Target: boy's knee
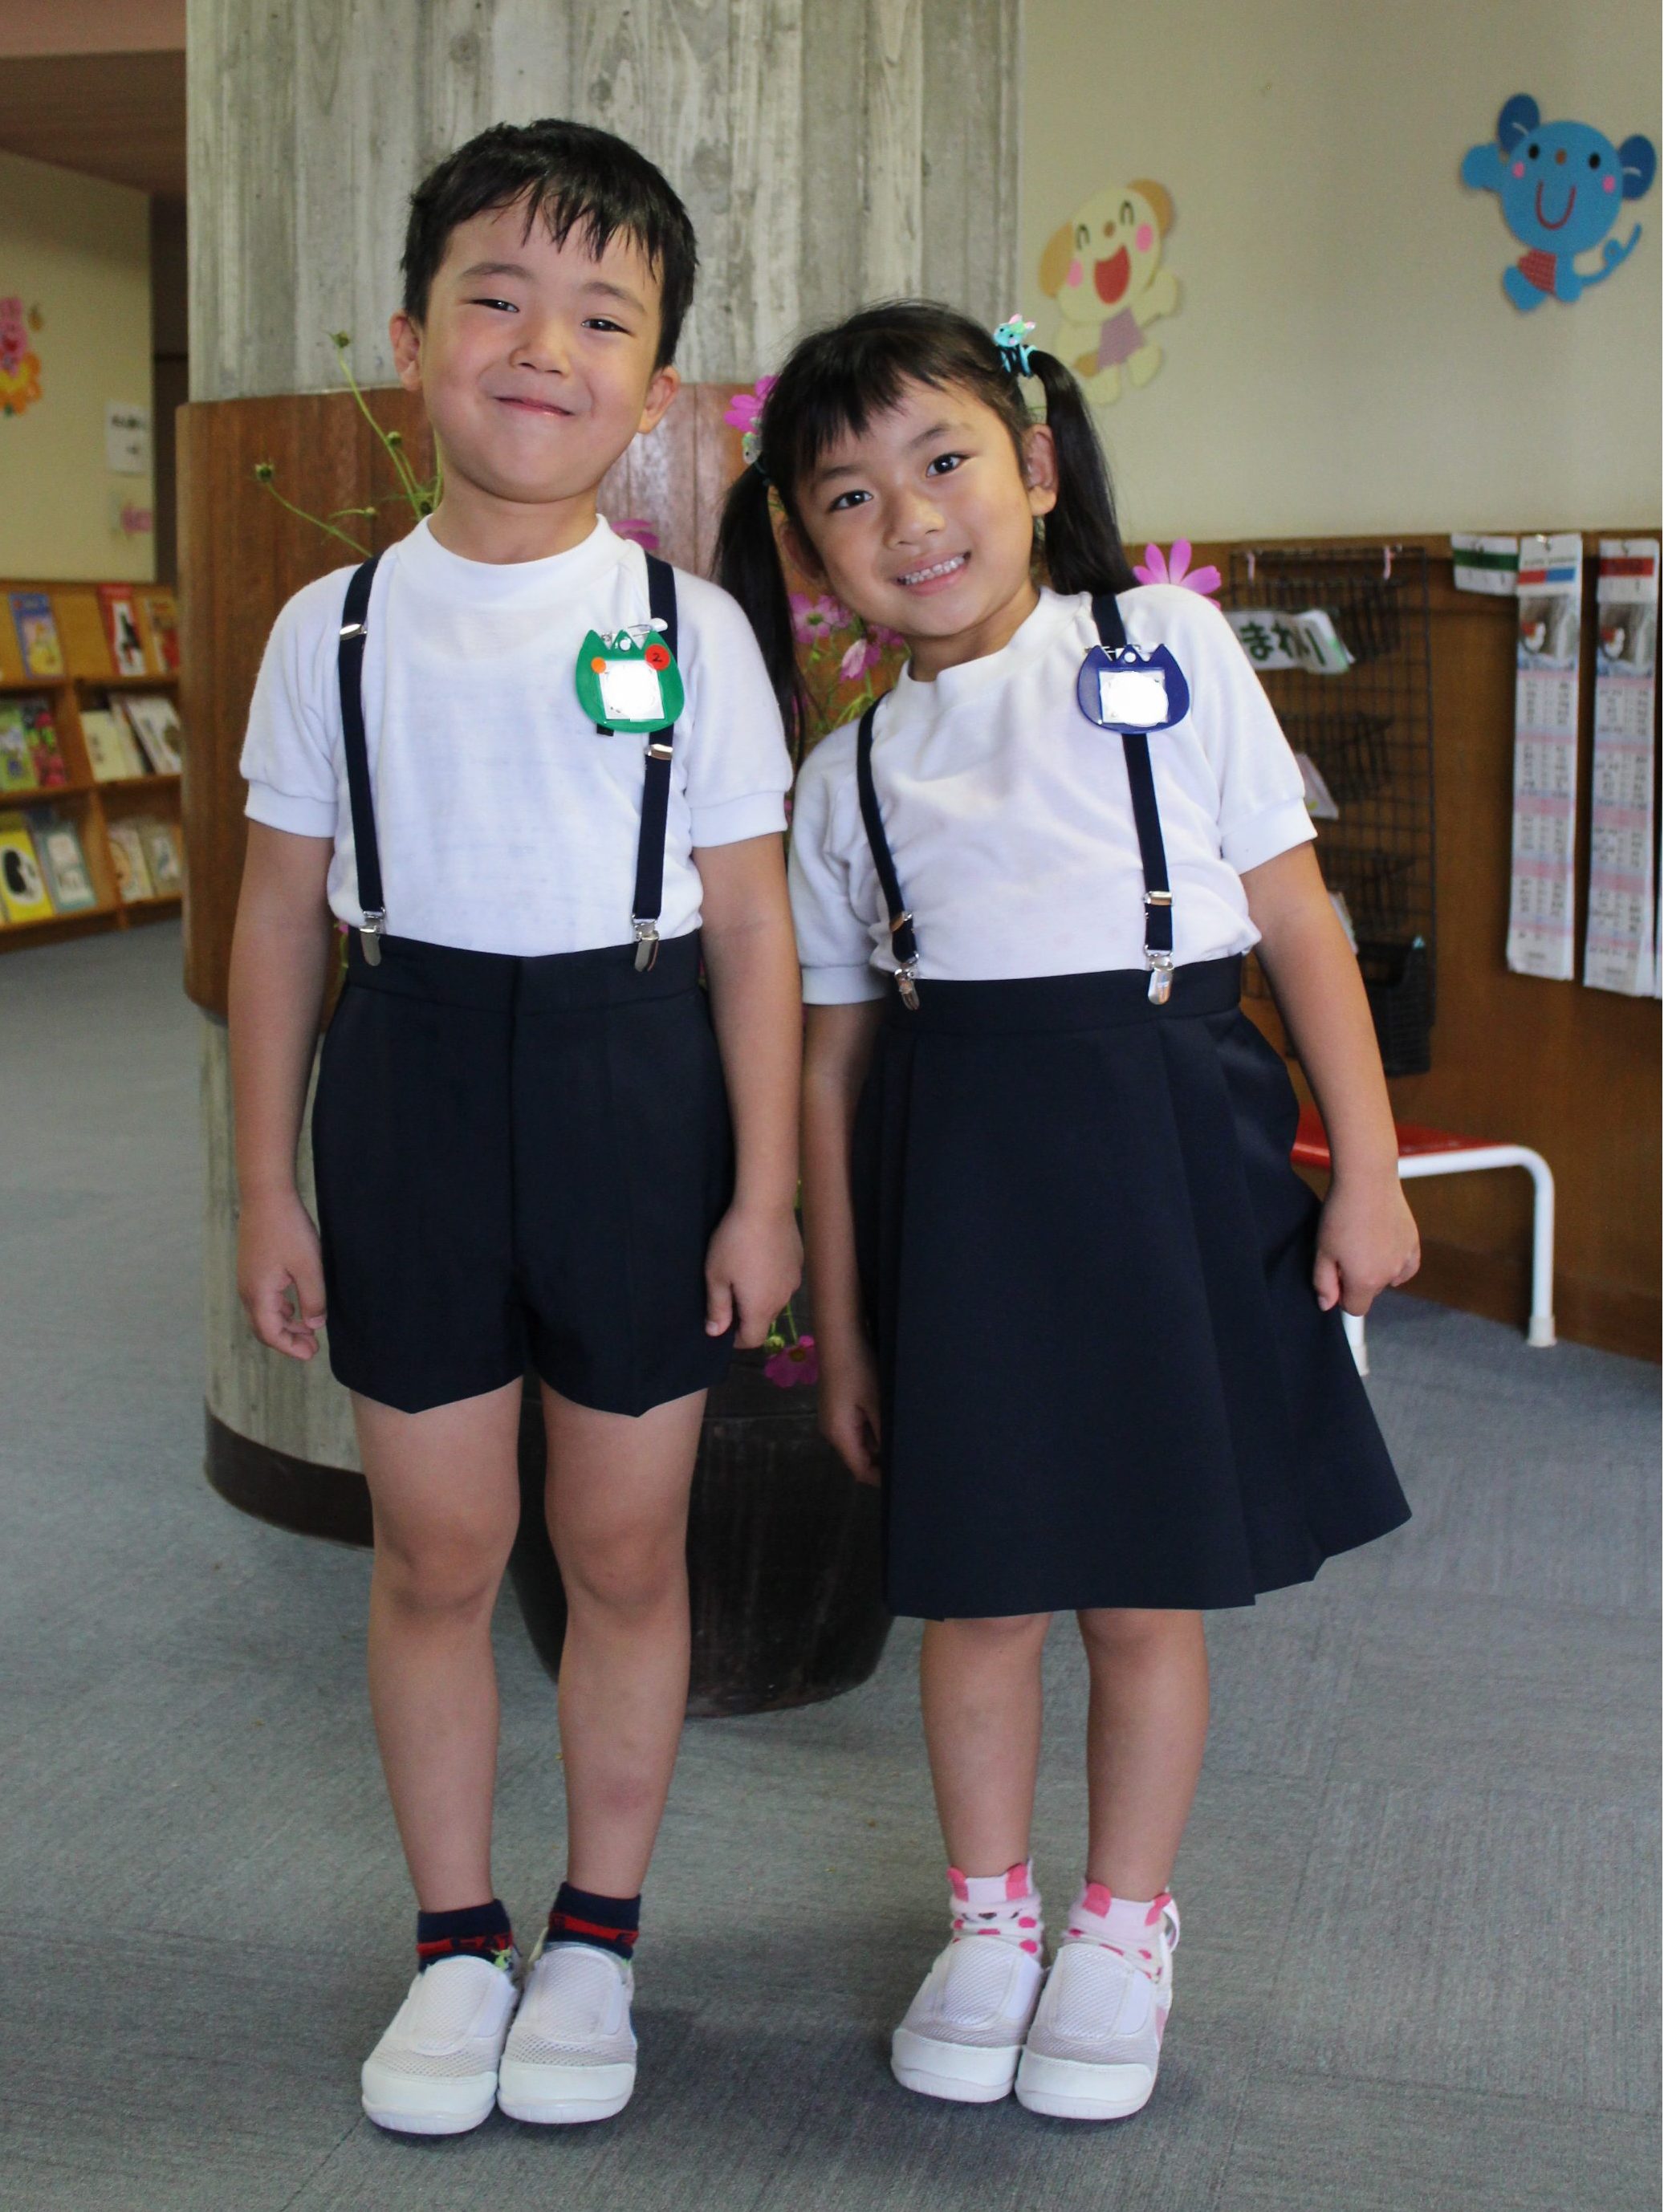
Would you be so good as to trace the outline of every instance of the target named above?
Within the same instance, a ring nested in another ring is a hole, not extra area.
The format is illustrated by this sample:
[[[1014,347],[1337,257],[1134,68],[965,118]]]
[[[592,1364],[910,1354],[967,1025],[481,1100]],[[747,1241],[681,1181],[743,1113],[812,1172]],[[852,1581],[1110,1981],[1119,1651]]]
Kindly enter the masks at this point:
[[[377,1536],[374,1579],[384,1595],[404,1612],[422,1615],[463,1614],[492,1608],[506,1563],[503,1549],[496,1541],[449,1533],[417,1541]]]
[[[555,1546],[568,1605],[576,1601],[609,1612],[632,1613],[650,1611],[677,1595],[685,1574],[685,1540],[679,1528],[673,1534],[630,1530],[575,1540],[563,1537]]]

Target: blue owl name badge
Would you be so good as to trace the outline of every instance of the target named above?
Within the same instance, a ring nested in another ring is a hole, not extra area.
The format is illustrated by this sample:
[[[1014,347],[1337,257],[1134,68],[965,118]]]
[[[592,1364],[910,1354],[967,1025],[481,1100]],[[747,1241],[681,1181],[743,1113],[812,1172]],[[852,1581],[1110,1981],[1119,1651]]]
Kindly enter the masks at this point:
[[[1174,726],[1189,712],[1190,697],[1186,677],[1167,647],[1159,645],[1146,656],[1130,646],[1114,649],[1095,644],[1083,660],[1078,678],[1077,696],[1081,713],[1097,727],[1120,734],[1150,733]]]

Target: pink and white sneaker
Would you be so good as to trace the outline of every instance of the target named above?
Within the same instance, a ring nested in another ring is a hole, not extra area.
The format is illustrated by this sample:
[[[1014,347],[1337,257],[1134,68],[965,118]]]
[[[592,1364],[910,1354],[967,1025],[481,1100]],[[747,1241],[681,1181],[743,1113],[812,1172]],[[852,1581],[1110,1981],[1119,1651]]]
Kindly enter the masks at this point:
[[[1168,1894],[1133,1909],[1097,1885],[1087,1885],[1070,1918],[1033,2018],[1016,2077],[1016,2097],[1027,2109],[1057,2118],[1101,2120],[1127,2117],[1143,2108],[1152,2093],[1173,1994],[1172,1955],[1181,1934],[1177,1908]]]
[[[997,2101],[1010,2093],[1043,1978],[1041,1906],[1028,1863],[1013,1866],[1004,1876],[968,1877],[950,1869],[954,1936],[936,1960],[892,2039],[892,2071],[904,2087],[920,2094],[969,2104]]]

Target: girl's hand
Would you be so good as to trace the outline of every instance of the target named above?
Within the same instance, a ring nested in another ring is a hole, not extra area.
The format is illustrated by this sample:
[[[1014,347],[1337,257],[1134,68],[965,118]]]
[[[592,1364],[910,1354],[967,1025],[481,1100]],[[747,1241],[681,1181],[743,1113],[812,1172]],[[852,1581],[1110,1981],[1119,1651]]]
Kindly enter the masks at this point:
[[[1395,1172],[1387,1176],[1373,1176],[1356,1183],[1335,1178],[1321,1211],[1313,1278],[1320,1308],[1327,1312],[1339,1304],[1349,1313],[1364,1316],[1382,1288],[1403,1285],[1417,1273],[1421,1259],[1418,1228]]]
[[[879,1455],[880,1431],[878,1370],[871,1349],[865,1343],[830,1358],[823,1338],[819,1342],[820,1370],[817,1394],[819,1427],[859,1483],[875,1486],[881,1481]]]
[[[320,1246],[317,1231],[297,1193],[292,1190],[264,1194],[243,1201],[239,1221],[237,1278],[239,1294],[252,1330],[261,1343],[300,1361],[310,1360],[319,1349],[317,1334],[326,1318]]]
[[[736,1205],[724,1216],[711,1241],[707,1255],[708,1336],[721,1336],[738,1320],[737,1348],[753,1349],[763,1345],[776,1316],[799,1289],[802,1276],[802,1245],[793,1209],[745,1210]]]

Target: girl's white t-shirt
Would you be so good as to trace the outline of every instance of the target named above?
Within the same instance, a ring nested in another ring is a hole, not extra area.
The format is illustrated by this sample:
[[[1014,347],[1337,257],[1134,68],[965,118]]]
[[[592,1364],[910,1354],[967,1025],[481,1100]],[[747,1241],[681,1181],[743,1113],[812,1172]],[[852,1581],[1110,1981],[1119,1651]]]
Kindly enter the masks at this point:
[[[439,544],[425,520],[385,555],[374,576],[361,685],[388,934],[464,949],[532,957],[629,943],[645,768],[643,737],[598,734],[575,693],[576,665],[584,635],[649,620],[645,556],[601,520],[583,544],[546,559],[503,565],[466,561]],[[676,726],[659,931],[666,938],[689,933],[701,921],[701,885],[692,852],[783,830],[791,769],[776,704],[751,629],[737,605],[715,585],[677,571],[678,646],[687,704]],[[250,819],[297,835],[334,840],[327,894],[333,914],[350,926],[361,923],[341,723],[337,655],[349,568],[307,585],[278,615],[256,684],[241,762]]]
[[[1078,671],[1097,637],[1089,596],[1042,592],[1040,603],[1003,649],[920,683],[906,673],[877,710],[873,750],[874,781],[904,902],[914,917],[921,979],[994,980],[1144,968],[1144,878],[1121,739],[1089,722],[1076,702]],[[1145,652],[1164,643],[1190,687],[1189,713],[1148,739],[1173,899],[1175,960],[1184,965],[1245,951],[1256,942],[1241,875],[1313,836],[1299,769],[1259,680],[1221,612],[1202,596],[1170,585],[1130,589],[1118,601],[1130,643]],[[896,966],[884,902],[860,815],[855,770],[857,724],[846,725],[822,740],[800,769],[793,805],[790,886],[806,1001],[835,1005],[881,996]]]

